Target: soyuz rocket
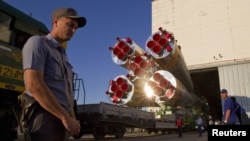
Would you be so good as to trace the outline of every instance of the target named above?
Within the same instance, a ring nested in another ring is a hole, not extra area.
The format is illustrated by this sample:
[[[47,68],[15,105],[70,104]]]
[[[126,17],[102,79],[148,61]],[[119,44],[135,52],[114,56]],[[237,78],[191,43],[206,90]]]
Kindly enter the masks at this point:
[[[181,47],[177,43],[174,34],[160,27],[158,31],[152,34],[146,41],[145,50],[140,47],[130,38],[126,38],[122,39],[118,38],[114,46],[109,48],[113,62],[129,71],[126,75],[120,75],[109,81],[108,91],[107,89],[106,94],[112,103],[119,105],[126,105],[130,107],[157,107],[163,105],[167,105],[171,106],[176,105],[182,106],[193,105],[200,105],[201,101],[193,92],[193,83],[191,78],[181,51]]]

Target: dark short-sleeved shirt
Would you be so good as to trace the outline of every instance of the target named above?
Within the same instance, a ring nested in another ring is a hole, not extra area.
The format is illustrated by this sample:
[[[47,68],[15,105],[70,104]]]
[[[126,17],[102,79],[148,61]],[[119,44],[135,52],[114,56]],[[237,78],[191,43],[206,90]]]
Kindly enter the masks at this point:
[[[230,99],[232,98],[227,97],[229,98],[226,98],[224,102],[223,117],[223,122],[225,119],[225,114],[227,110],[231,110],[230,115],[228,121],[229,123],[233,123],[236,122],[236,117],[237,119],[234,107],[234,104],[232,100]]]
[[[63,48],[59,47],[59,45],[53,37],[49,34],[46,36],[38,36],[38,35],[30,37],[26,43],[25,44],[22,51],[23,59],[23,70],[28,69],[34,69],[43,72],[44,76],[44,80],[47,85],[50,89],[58,101],[65,109],[69,111],[69,103],[73,105],[73,68],[71,64],[69,62],[65,52]],[[32,97],[32,93],[28,92],[26,93],[30,94]]]

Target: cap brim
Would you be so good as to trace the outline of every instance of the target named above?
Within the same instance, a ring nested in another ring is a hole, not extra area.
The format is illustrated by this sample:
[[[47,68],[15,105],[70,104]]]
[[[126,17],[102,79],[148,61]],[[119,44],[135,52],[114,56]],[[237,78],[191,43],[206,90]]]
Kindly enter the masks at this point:
[[[77,20],[78,24],[78,28],[84,27],[85,26],[87,21],[85,17],[72,16],[68,16],[69,18],[73,18],[73,19]]]

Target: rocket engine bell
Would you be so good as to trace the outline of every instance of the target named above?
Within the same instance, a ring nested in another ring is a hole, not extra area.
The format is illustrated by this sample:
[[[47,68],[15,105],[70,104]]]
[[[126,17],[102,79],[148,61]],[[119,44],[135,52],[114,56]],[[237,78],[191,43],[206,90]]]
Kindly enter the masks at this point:
[[[159,31],[153,34],[147,39],[146,44],[145,51],[141,48],[130,38],[121,39],[117,37],[117,41],[114,46],[109,48],[114,63],[128,70],[128,75],[121,75],[110,81],[109,87],[106,93],[113,104],[126,105],[132,107],[146,107],[166,105],[191,105],[200,104],[200,99],[193,94],[193,84],[183,56],[180,47],[177,43],[172,33],[159,27]]]

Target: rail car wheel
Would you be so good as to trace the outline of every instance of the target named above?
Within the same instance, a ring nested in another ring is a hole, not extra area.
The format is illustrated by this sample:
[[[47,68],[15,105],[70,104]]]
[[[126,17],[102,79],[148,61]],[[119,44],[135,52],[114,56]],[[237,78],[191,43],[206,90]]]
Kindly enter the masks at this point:
[[[124,135],[126,130],[125,129],[124,127],[121,127],[117,132],[115,135],[116,138],[119,139],[123,138]]]
[[[155,130],[154,133],[157,134],[158,134],[159,130]]]
[[[161,129],[161,132],[163,135],[167,133],[167,130],[165,129]]]
[[[104,139],[106,134],[104,133],[104,129],[100,127],[95,127],[93,130],[93,135],[96,140],[103,140]]]
[[[152,132],[149,128],[147,131],[148,134],[151,134]]]

